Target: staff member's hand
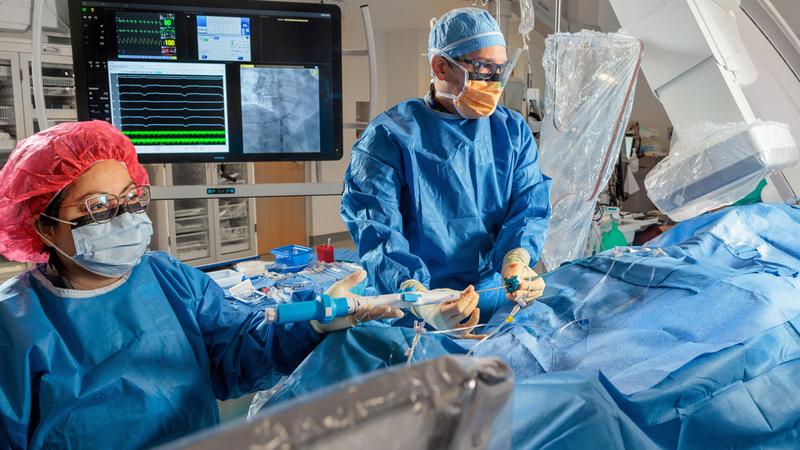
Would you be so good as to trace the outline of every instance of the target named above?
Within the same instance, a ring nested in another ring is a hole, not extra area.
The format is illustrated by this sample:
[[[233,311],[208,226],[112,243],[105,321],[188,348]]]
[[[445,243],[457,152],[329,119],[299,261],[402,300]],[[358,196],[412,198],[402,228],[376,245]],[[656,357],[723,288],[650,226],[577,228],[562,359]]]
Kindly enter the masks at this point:
[[[445,329],[451,329],[466,328],[463,334],[471,334],[472,328],[477,325],[480,319],[480,310],[477,306],[479,301],[479,294],[475,292],[475,288],[471,285],[461,292],[460,299],[440,304],[439,317],[445,324]]]
[[[537,273],[529,267],[531,257],[528,252],[522,248],[518,248],[509,252],[505,257],[501,274],[503,281],[516,276],[519,282],[519,288],[513,292],[507,293],[507,298],[515,303],[517,299],[524,299],[527,303],[540,297],[543,293],[545,286],[544,280],[538,277]],[[529,281],[534,278],[536,279]]]
[[[388,306],[384,306],[374,307],[368,306],[358,310],[353,314],[343,317],[338,317],[329,323],[325,324],[313,320],[309,323],[314,330],[321,334],[337,331],[352,327],[360,323],[385,318],[398,318],[403,317],[404,313],[399,309]],[[367,275],[365,270],[359,270],[337,282],[328,289],[325,294],[333,298],[353,298],[355,294],[351,291],[366,279]]]
[[[472,327],[476,326],[480,319],[480,311],[478,307],[479,295],[472,286],[468,286],[460,295],[458,299],[440,304],[415,307],[411,308],[412,314],[428,323],[437,330],[445,330],[462,329],[456,332],[464,337],[472,337]],[[401,285],[401,290],[422,291],[427,291],[427,288],[416,280],[408,280]],[[451,289],[434,289],[438,291],[453,294],[459,292]]]

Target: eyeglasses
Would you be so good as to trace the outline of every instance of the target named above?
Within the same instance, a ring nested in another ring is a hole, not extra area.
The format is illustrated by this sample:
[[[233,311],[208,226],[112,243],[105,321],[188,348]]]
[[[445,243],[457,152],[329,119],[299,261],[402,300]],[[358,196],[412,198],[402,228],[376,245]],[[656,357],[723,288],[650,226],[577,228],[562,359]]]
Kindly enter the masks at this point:
[[[468,71],[471,79],[478,79],[486,81],[501,81],[506,72],[511,65],[510,63],[500,64],[490,62],[456,57],[458,58],[454,58],[457,62],[465,64],[469,66]]]
[[[115,217],[123,212],[139,214],[144,213],[151,200],[149,185],[133,186],[123,194],[119,195],[107,194],[98,194],[85,199],[82,203],[70,205],[61,205],[60,208],[79,206],[83,206],[88,214],[72,221],[68,221],[48,216],[44,216],[54,220],[71,225],[74,228],[94,223],[101,224],[110,222]]]

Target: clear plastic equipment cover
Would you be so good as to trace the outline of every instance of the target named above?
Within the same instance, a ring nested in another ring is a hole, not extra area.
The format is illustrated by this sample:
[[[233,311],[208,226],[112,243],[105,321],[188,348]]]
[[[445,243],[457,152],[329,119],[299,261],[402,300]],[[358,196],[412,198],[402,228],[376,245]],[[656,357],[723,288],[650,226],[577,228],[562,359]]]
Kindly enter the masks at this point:
[[[657,164],[645,179],[647,194],[657,207],[675,221],[682,221],[735,202],[754,190],[761,180],[779,170],[796,165],[800,160],[800,153],[787,125],[780,123],[759,121],[752,123],[732,123],[724,124],[702,123],[686,128],[676,130],[677,138],[671,147],[669,156]]]
[[[563,33],[549,36],[546,40],[543,61],[546,77],[545,115],[542,125],[540,148],[541,171],[553,179],[551,194],[552,216],[542,259],[547,268],[557,267],[563,262],[583,256],[597,198],[607,184],[617,160],[623,136],[630,114],[643,47],[638,39],[622,33],[603,33],[584,31],[575,34]]]

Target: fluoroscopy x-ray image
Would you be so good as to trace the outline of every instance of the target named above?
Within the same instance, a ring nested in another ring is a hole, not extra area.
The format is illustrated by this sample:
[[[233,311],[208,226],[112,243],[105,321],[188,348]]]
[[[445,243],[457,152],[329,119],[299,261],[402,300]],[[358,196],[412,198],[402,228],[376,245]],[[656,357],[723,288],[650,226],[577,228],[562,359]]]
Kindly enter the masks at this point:
[[[259,67],[260,66],[240,68],[243,145],[243,153],[287,153],[320,152],[320,144],[319,69],[313,68]]]

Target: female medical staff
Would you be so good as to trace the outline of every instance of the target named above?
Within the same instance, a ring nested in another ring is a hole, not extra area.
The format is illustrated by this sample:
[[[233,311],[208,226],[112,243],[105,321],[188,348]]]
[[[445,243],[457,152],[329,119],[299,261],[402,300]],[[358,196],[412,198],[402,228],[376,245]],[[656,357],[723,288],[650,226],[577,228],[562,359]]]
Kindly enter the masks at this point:
[[[375,118],[354,146],[346,177],[340,213],[348,226],[373,285],[385,293],[404,289],[447,288],[460,289],[469,284],[476,284],[478,289],[501,286],[501,277],[530,278],[543,245],[550,213],[549,196],[550,180],[540,173],[535,140],[521,115],[497,103],[519,53],[508,49],[498,25],[486,10],[463,7],[449,12],[433,24],[429,37],[429,56],[434,77],[428,97],[402,102]],[[454,303],[414,312],[438,329],[449,329],[476,324],[482,314],[487,320],[504,300],[503,291],[495,291],[478,299],[472,286]],[[543,282],[524,282],[508,299],[526,296],[529,300],[541,294]]]
[[[130,141],[109,124],[99,121],[57,125],[21,142],[0,173],[0,254],[11,260],[40,264],[0,287],[0,448],[145,448],[218,423],[217,401],[271,386],[279,374],[290,373],[321,340],[321,334],[384,315],[395,315],[400,312],[381,309],[362,311],[331,324],[301,323],[279,326],[264,324],[263,308],[225,299],[222,290],[200,271],[183,264],[165,253],[146,253],[153,227],[145,212],[150,200],[147,176]],[[362,271],[332,287],[332,294],[340,296],[367,276]]]

